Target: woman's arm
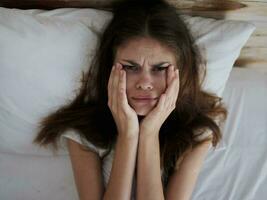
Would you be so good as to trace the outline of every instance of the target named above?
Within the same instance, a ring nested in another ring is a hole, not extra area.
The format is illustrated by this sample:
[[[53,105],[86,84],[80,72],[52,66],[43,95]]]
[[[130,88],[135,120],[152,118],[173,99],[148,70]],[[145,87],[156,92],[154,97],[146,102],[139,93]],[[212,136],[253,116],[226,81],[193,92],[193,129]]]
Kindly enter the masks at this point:
[[[160,128],[171,112],[175,109],[176,105],[176,101],[178,96],[179,90],[179,72],[177,68],[172,65],[170,65],[168,69],[167,76],[167,89],[160,97],[156,107],[151,110],[145,117],[141,122],[140,127],[138,151],[137,174],[137,199],[140,200],[158,200],[164,200],[163,185],[161,180],[160,161],[159,132]]]
[[[136,163],[136,158],[138,142],[138,138],[128,138],[121,136],[122,137],[119,136],[117,141],[115,150],[113,163],[109,181],[107,187],[105,194],[103,199],[112,200],[129,200],[131,196],[132,185],[134,172]]]
[[[82,150],[82,145],[70,139],[67,139],[68,148],[71,161],[72,165],[73,172],[75,180],[76,186],[80,200],[101,200],[104,190],[101,171],[101,161],[99,157],[96,153]]]
[[[140,133],[139,138],[138,152],[137,171],[137,200],[163,200],[164,198],[162,183],[161,179],[160,164],[160,158],[159,143],[158,134],[146,134]]]
[[[126,138],[118,137],[115,150],[113,163],[109,181],[105,192],[104,190],[102,176],[101,161],[98,155],[93,152],[85,151],[81,149],[81,145],[73,141],[68,139],[68,146],[69,150],[74,174],[76,185],[80,199],[81,200],[100,200],[104,199],[113,200],[129,200],[131,195],[132,184],[134,171],[136,162],[136,155],[137,149],[138,139],[132,138]]]
[[[176,164],[176,166],[174,172],[170,178],[167,186],[166,197],[167,200],[189,200],[191,197],[196,181],[206,155],[211,144],[211,140],[202,143],[198,145],[193,149],[185,154],[182,161],[179,159]]]

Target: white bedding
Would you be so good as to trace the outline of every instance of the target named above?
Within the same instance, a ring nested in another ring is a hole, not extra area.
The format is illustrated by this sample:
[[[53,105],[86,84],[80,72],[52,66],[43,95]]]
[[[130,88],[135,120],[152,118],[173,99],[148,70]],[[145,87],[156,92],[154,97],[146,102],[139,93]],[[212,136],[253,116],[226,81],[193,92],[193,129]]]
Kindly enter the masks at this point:
[[[251,69],[246,69],[234,68],[231,73],[223,95],[224,101],[228,107],[229,115],[227,120],[223,128],[224,140],[226,144],[226,148],[220,151],[214,151],[210,150],[207,156],[193,195],[193,200],[266,200],[267,196],[267,157],[266,159],[267,148],[267,73],[256,72]]]
[[[267,196],[267,158],[266,160],[267,146],[267,73],[262,73],[247,69],[234,68],[231,73],[223,95],[224,101],[229,109],[229,116],[223,128],[224,140],[224,147],[214,151],[210,149],[198,179],[197,184],[193,193],[192,200],[265,200]],[[7,200],[74,200],[78,199],[73,178],[70,161],[68,155],[62,154],[56,157],[50,156],[35,156],[2,152],[0,150],[0,199]]]

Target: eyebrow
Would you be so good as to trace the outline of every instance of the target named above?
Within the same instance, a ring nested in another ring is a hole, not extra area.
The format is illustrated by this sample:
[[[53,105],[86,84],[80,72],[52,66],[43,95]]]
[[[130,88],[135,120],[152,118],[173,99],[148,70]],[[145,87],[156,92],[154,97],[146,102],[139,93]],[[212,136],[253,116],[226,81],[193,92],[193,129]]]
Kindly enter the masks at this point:
[[[131,60],[122,60],[125,61],[135,66],[136,66],[140,67],[141,66],[137,63]],[[169,62],[165,62],[167,61],[163,62],[160,62],[151,66],[156,67],[160,67],[164,64],[168,63],[169,65]]]

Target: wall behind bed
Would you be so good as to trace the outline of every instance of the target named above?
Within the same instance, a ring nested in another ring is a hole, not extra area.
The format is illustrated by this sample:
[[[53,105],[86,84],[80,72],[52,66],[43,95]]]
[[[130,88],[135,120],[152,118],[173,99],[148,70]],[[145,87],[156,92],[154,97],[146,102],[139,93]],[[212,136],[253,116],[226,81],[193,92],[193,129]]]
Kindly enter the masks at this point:
[[[256,29],[241,52],[241,53],[234,66],[253,68],[260,70],[267,71],[267,0],[236,0],[232,1],[228,0],[220,1],[222,0],[167,0],[183,13],[198,16],[209,17],[219,19],[224,19],[243,20],[251,22],[256,25]],[[0,6],[12,8],[29,9],[52,9],[65,7],[92,8],[110,10],[110,6],[113,1],[111,0],[41,0],[1,0]]]
[[[188,0],[184,1],[170,0],[172,2],[183,10],[183,12],[193,15],[216,18],[217,19],[224,19],[243,20],[248,21],[256,25],[256,29],[246,44],[242,49],[241,54],[235,64],[237,66],[243,67],[254,68],[261,70],[267,71],[267,0],[237,0],[233,1],[205,0]]]

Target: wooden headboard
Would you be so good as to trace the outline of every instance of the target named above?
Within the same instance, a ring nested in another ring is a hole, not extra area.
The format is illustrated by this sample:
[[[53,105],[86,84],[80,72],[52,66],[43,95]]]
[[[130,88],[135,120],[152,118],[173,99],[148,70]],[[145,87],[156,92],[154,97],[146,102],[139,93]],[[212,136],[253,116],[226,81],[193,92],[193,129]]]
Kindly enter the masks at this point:
[[[167,0],[183,13],[198,16],[209,17],[219,19],[224,19],[243,20],[251,22],[256,25],[256,29],[241,52],[241,54],[235,64],[237,66],[255,68],[261,70],[267,71],[267,0],[255,0],[251,1],[247,0],[233,0],[235,1],[226,0]],[[86,8],[95,8],[99,9],[110,10],[110,7],[112,0],[1,0],[0,6],[9,8],[32,9],[51,9],[67,7]]]

